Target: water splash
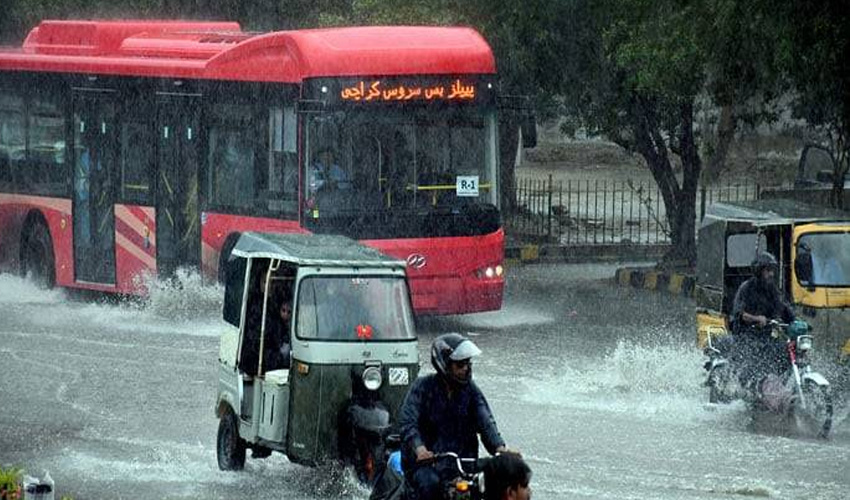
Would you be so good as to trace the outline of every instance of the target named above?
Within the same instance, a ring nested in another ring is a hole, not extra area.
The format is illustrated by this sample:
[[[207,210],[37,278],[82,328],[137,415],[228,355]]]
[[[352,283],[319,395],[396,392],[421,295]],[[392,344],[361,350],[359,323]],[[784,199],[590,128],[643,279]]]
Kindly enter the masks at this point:
[[[61,302],[66,299],[65,295],[61,289],[46,290],[40,289],[33,283],[23,278],[9,274],[0,274],[0,303],[5,304],[55,304]]]
[[[179,268],[173,278],[164,280],[149,277],[144,284],[150,292],[143,302],[146,309],[156,316],[177,321],[187,321],[195,319],[214,317],[220,315],[224,292],[222,287],[216,283],[210,283],[201,276],[195,269]]]

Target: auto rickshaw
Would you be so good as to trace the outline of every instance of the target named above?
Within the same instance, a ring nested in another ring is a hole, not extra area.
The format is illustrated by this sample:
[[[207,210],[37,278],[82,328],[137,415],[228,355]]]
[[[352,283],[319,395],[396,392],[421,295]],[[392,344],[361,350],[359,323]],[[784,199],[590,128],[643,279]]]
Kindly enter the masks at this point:
[[[697,270],[695,290],[698,346],[705,348],[708,337],[725,336],[735,295],[740,285],[751,276],[751,264],[758,252],[767,251],[775,255],[779,263],[777,274],[778,286],[799,317],[812,325],[821,358],[833,360],[837,357],[845,361],[850,357],[850,246],[850,214],[783,199],[771,199],[739,203],[716,203],[709,208],[699,229],[697,248]]]
[[[381,469],[385,436],[392,431],[396,413],[419,367],[416,335],[405,272],[405,264],[345,237],[324,235],[243,233],[235,245],[226,268],[223,318],[226,326],[220,338],[218,395],[215,411],[220,420],[217,439],[218,466],[223,470],[239,470],[244,467],[247,449],[252,449],[252,458],[262,458],[274,451],[284,453],[290,461],[310,466],[336,459],[354,466],[361,480],[370,482]]]

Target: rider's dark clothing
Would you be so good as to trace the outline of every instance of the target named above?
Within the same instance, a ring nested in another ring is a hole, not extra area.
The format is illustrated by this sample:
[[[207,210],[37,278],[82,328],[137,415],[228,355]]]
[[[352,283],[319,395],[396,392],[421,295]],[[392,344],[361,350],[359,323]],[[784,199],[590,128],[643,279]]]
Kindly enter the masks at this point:
[[[731,325],[733,333],[758,336],[763,335],[769,335],[770,330],[756,329],[743,322],[742,313],[745,312],[751,315],[764,315],[768,320],[779,319],[788,324],[796,318],[790,307],[782,298],[781,293],[773,282],[764,283],[760,278],[752,277],[742,284],[735,296],[733,304]]]
[[[419,495],[419,499],[440,498],[440,481],[453,478],[452,474],[456,469],[454,463],[437,463],[436,467],[428,466],[416,467],[416,448],[422,444],[433,453],[453,452],[464,458],[478,458],[478,435],[487,450],[492,454],[501,446],[505,445],[488,404],[483,394],[474,382],[456,387],[450,398],[445,381],[438,375],[434,374],[417,379],[410,389],[401,408],[399,423],[403,439],[402,454],[402,466],[408,482]]]
[[[773,282],[765,282],[756,276],[743,283],[735,295],[731,318],[731,328],[734,335],[734,348],[737,359],[742,365],[741,379],[746,383],[759,379],[768,373],[782,371],[784,355],[784,344],[770,337],[771,327],[764,328],[744,322],[742,316],[744,312],[754,316],[762,315],[769,320],[776,319],[788,324],[796,318],[790,307],[782,298],[781,293]]]

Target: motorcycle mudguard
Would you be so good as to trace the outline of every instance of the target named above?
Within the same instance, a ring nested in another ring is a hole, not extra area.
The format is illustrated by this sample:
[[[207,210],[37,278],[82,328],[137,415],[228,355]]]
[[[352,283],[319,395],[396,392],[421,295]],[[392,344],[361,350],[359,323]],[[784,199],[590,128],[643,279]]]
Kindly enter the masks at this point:
[[[351,426],[355,430],[361,429],[381,435],[390,428],[390,415],[388,410],[381,405],[377,405],[365,407],[355,403],[348,408],[349,421]]]
[[[824,376],[817,372],[808,372],[802,374],[801,379],[804,381],[811,381],[819,386],[828,386],[830,385],[828,381]]]

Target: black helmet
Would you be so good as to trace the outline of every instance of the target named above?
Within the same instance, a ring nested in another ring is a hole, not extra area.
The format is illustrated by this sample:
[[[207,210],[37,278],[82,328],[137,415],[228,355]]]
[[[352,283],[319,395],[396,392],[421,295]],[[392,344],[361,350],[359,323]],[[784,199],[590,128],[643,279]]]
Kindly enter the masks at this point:
[[[461,380],[451,376],[448,370],[448,364],[452,361],[461,361],[466,360],[481,354],[481,350],[470,340],[458,333],[447,333],[436,338],[432,344],[431,351],[431,361],[433,366],[441,376],[447,377],[458,383],[465,384],[469,380]]]
[[[767,252],[760,252],[752,264],[752,271],[755,276],[760,276],[762,271],[766,268],[771,268],[775,270],[778,268],[778,261],[771,253]]]

